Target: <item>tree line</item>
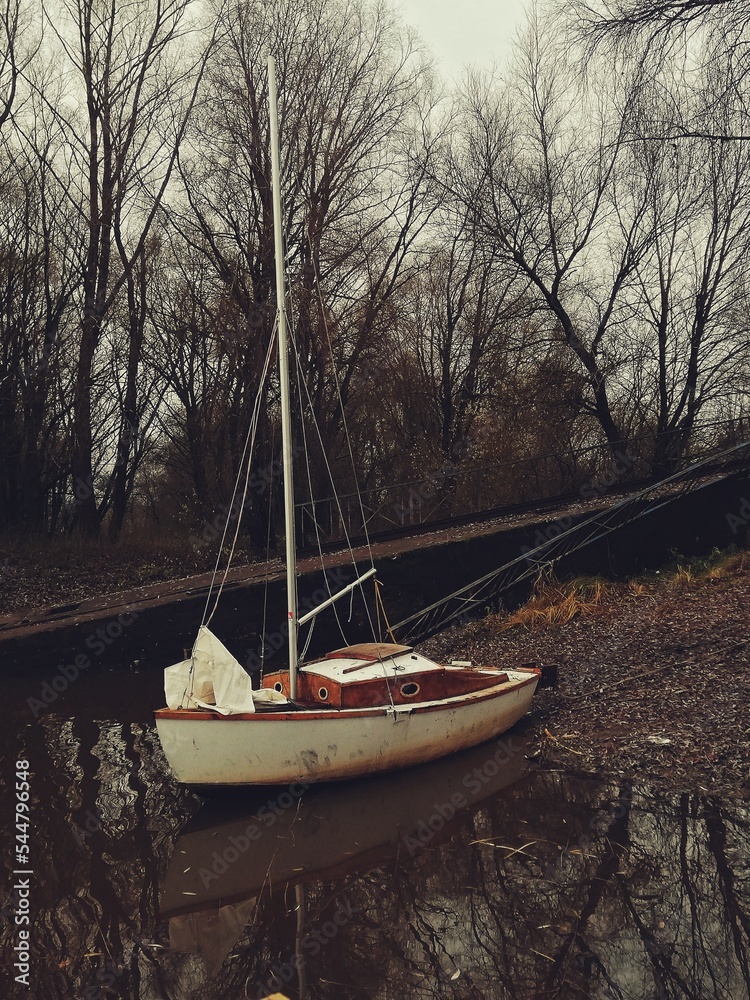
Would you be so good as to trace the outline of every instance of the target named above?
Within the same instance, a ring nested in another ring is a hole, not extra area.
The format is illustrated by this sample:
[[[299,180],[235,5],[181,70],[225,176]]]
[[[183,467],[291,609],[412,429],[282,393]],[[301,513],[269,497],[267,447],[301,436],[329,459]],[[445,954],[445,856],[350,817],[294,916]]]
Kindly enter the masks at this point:
[[[379,488],[439,473],[448,493],[466,470],[543,454],[571,464],[600,447],[654,475],[675,469],[718,421],[727,440],[747,430],[750,359],[745,261],[750,241],[750,151],[745,104],[745,10],[738,4],[572,6],[564,31],[543,28],[533,8],[510,63],[494,75],[469,73],[454,91],[445,90],[413,32],[380,0],[209,0],[108,0],[3,0],[0,34],[0,531],[120,536],[124,529],[193,530],[228,506],[250,423],[257,420],[256,468],[268,470],[243,512],[252,543],[261,548],[277,531],[278,387],[274,373],[261,380],[276,314],[265,55],[273,51],[278,65],[286,258],[295,346],[291,363],[300,422],[297,482],[311,496]]]

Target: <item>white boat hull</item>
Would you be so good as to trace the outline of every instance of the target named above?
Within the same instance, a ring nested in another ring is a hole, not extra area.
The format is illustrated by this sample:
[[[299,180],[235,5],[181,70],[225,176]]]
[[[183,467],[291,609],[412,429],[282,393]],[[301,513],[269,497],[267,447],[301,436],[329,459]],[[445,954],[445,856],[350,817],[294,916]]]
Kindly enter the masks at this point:
[[[170,767],[179,782],[198,785],[249,785],[338,780],[415,765],[472,747],[503,733],[527,713],[539,676],[533,674],[510,686],[506,682],[491,688],[443,701],[405,706],[320,711],[315,709],[221,717],[209,712],[172,712],[165,710],[156,713],[157,730]]]

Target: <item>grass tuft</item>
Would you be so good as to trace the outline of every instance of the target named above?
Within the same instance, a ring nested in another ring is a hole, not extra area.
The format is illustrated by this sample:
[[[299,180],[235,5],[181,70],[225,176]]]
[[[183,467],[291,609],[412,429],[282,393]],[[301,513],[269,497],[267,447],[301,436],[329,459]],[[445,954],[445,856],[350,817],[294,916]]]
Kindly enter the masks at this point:
[[[524,606],[496,622],[497,631],[503,632],[517,626],[529,628],[564,624],[577,617],[592,616],[600,613],[603,599],[615,585],[605,584],[602,580],[595,578],[583,578],[563,583],[558,582],[553,576],[538,580],[532,596]]]
[[[695,580],[695,574],[689,566],[678,565],[676,572],[668,579],[669,586],[677,590],[681,590],[690,586]]]
[[[739,574],[743,575],[750,570],[750,555],[749,551],[723,550],[714,549],[709,555],[696,557],[678,562],[675,569],[669,569],[664,577],[671,587],[680,590],[694,583],[707,580],[716,581],[733,577]]]

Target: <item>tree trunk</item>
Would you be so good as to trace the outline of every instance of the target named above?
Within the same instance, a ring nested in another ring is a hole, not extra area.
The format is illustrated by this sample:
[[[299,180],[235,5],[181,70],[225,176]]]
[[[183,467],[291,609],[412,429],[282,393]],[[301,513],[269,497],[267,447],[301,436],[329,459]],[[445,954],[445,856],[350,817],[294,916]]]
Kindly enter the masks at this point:
[[[121,532],[136,473],[138,425],[138,403],[137,380],[145,329],[147,278],[145,254],[141,252],[138,269],[135,265],[127,271],[127,287],[129,330],[129,338],[126,383],[112,488],[111,517],[109,528],[109,538],[111,542],[117,541]]]
[[[93,360],[98,340],[98,323],[92,309],[85,309],[81,332],[81,340],[74,392],[73,412],[74,439],[71,460],[71,469],[75,507],[73,527],[84,536],[93,538],[98,537],[100,525],[93,483],[91,401],[90,389]]]

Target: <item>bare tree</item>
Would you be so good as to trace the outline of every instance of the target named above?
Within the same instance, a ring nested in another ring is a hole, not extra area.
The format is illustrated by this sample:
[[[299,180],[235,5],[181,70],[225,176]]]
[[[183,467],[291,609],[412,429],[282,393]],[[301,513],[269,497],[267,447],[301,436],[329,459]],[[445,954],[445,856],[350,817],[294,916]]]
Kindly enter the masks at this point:
[[[534,24],[523,51],[522,71],[503,91],[475,82],[465,98],[470,128],[459,140],[453,166],[453,189],[464,205],[476,204],[485,239],[521,269],[540,308],[548,312],[551,339],[566,346],[586,384],[581,408],[597,420],[615,457],[646,434],[654,443],[640,446],[650,469],[663,474],[682,460],[700,419],[715,419],[725,402],[741,391],[748,361],[746,341],[736,330],[736,302],[744,296],[742,264],[748,245],[747,158],[743,146],[696,138],[668,143],[653,136],[655,115],[679,107],[708,107],[713,93],[711,73],[703,76],[703,91],[695,92],[694,81],[679,83],[666,71],[647,86],[642,79],[622,81],[600,65],[590,67],[588,85],[572,80],[576,55],[567,63],[564,55]]]
[[[151,280],[148,321],[156,335],[146,349],[146,364],[168,390],[159,413],[162,437],[163,485],[185,512],[210,524],[212,515],[231,492],[233,466],[237,444],[228,432],[237,419],[237,410],[243,411],[242,385],[249,348],[245,342],[252,339],[254,326],[248,324],[228,291],[217,276],[205,249],[186,247],[175,230],[170,230],[174,241]],[[258,324],[265,325],[265,319],[258,315]]]
[[[101,341],[123,287],[132,290],[137,268],[142,267],[154,221],[167,189],[211,42],[191,44],[190,0],[169,0],[165,4],[136,0],[124,5],[84,0],[47,11],[47,20],[63,57],[72,93],[80,99],[80,110],[67,111],[71,102],[55,104],[54,111],[66,135],[69,157],[76,170],[78,182],[69,194],[86,225],[80,255],[82,297],[79,344],[72,403],[75,432],[71,458],[71,470],[77,499],[76,522],[82,532],[96,535],[104,510],[97,504],[93,460],[96,430],[93,420],[91,382]],[[139,334],[129,339],[134,356],[127,363],[129,387],[122,405],[114,453],[120,465],[128,462],[134,437],[132,397],[137,385]],[[122,496],[122,484],[115,491]]]
[[[2,413],[0,492],[2,497],[2,524],[35,532],[55,525],[63,503],[68,470],[68,454],[72,437],[68,414],[71,389],[70,369],[67,358],[67,340],[71,332],[71,310],[77,287],[74,249],[81,232],[66,193],[67,178],[64,160],[51,170],[48,162],[58,157],[61,139],[53,118],[32,94],[24,109],[23,128],[5,136],[0,153],[0,184],[3,194],[0,204],[0,257],[2,272],[0,323],[0,409]]]
[[[750,7],[744,0],[625,0],[574,0],[563,12],[574,37],[583,42],[586,63],[600,50],[618,59],[625,72],[634,73],[647,87],[657,77],[676,65],[683,80],[709,73],[714,78],[711,100],[699,112],[694,103],[672,108],[672,116],[652,122],[652,135],[676,138],[702,138],[717,141],[750,140],[750,108],[748,102]]]
[[[676,45],[688,33],[704,29],[722,37],[725,43],[741,38],[750,23],[750,7],[745,0],[643,0],[601,0],[597,4],[585,0],[575,0],[571,8],[574,19],[597,40],[612,35],[623,41],[632,41],[635,35],[645,35],[651,43],[662,41]]]
[[[746,385],[750,359],[746,335],[736,327],[736,303],[744,297],[744,263],[750,238],[750,201],[747,196],[750,160],[743,144],[717,144],[700,139],[670,145],[647,139],[632,149],[633,174],[649,192],[649,207],[640,224],[655,236],[649,252],[638,263],[633,315],[624,336],[635,339],[631,353],[641,359],[632,398],[638,410],[641,429],[655,431],[654,464],[659,471],[669,471],[680,461],[702,414],[713,420],[723,409],[723,403]]]
[[[353,0],[307,0],[303,4],[280,0],[267,4],[249,0],[227,10],[224,39],[213,61],[204,113],[196,124],[194,151],[180,156],[189,210],[176,224],[193,244],[208,253],[218,276],[246,322],[244,343],[234,345],[241,375],[236,384],[243,407],[250,406],[273,315],[273,260],[265,51],[274,51],[278,64],[287,265],[296,327],[295,340],[299,366],[298,402],[316,424],[333,457],[346,451],[342,437],[342,406],[355,424],[359,402],[354,390],[357,374],[377,359],[387,306],[413,270],[418,240],[436,204],[430,200],[427,167],[435,139],[430,130],[430,90],[423,60],[386,6]],[[313,479],[328,479],[324,464],[314,458],[310,468]],[[267,405],[273,410],[275,389],[271,384]]]
[[[32,25],[33,17],[31,9],[25,6],[22,0],[2,0],[0,7],[0,130],[9,119],[19,95],[19,89],[26,71],[33,59],[36,52],[37,43],[33,36]]]
[[[565,344],[587,381],[582,407],[597,420],[614,454],[627,448],[627,432],[617,408],[617,379],[622,360],[611,347],[619,320],[617,309],[650,237],[639,224],[646,207],[642,199],[630,203],[624,237],[612,241],[612,226],[616,213],[611,194],[621,164],[628,106],[613,118],[611,100],[601,83],[597,92],[585,90],[560,45],[544,35],[533,20],[520,56],[518,73],[505,90],[474,78],[463,98],[461,120],[467,122],[455,145],[450,182],[453,195],[466,206],[474,206],[484,239],[521,272],[540,307],[548,312],[551,338]]]
[[[416,468],[403,471],[412,475],[430,471],[441,464],[453,467],[469,455],[474,424],[493,401],[507,377],[514,350],[517,319],[523,308],[518,295],[524,289],[516,285],[517,270],[507,265],[475,238],[471,219],[463,215],[451,229],[447,223],[432,239],[438,245],[401,295],[399,315],[395,322],[389,378],[395,389],[394,398],[406,412],[401,417],[406,453],[418,450],[423,454]],[[425,458],[432,462],[432,469],[425,469]]]

